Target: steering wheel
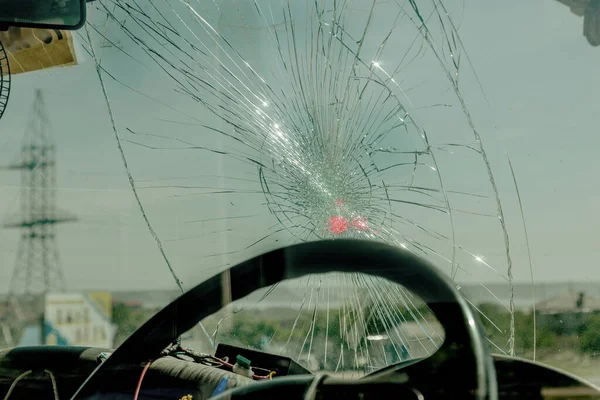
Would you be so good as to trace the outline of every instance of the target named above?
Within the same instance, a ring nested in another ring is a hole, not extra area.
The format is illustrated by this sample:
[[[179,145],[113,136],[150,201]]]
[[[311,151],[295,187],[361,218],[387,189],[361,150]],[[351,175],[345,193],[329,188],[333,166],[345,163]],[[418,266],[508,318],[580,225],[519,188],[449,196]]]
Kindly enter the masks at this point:
[[[370,241],[341,239],[304,243],[272,251],[244,262],[230,269],[230,293],[233,301],[244,297],[258,289],[273,285],[283,280],[298,278],[306,275],[334,272],[361,273],[381,277],[405,287],[421,298],[433,312],[444,329],[445,338],[439,349],[430,357],[407,366],[391,366],[357,381],[344,381],[323,375],[303,375],[283,377],[229,390],[220,395],[218,399],[235,398],[273,398],[284,395],[287,399],[298,398],[381,398],[382,393],[393,393],[395,397],[408,399],[449,398],[497,399],[497,382],[492,358],[486,345],[479,319],[453,285],[438,269],[408,251],[385,244]],[[159,358],[163,350],[200,321],[223,307],[223,290],[221,274],[217,274],[181,296],[158,313],[129,337],[108,359],[93,371],[72,398],[88,397],[107,385],[125,365],[138,365]]]

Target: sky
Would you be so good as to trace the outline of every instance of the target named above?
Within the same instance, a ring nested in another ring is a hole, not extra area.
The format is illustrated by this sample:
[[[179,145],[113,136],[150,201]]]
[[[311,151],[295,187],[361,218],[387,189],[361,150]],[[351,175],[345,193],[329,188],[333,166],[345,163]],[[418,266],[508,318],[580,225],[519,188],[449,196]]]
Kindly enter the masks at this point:
[[[514,166],[527,227],[536,282],[598,281],[596,231],[600,221],[597,205],[600,199],[595,158],[600,140],[596,132],[600,107],[594,88],[599,87],[600,49],[591,47],[582,35],[583,20],[557,1],[495,1],[447,2],[463,46],[460,83],[461,93],[487,153],[505,215],[515,282],[529,282],[530,270],[518,199],[508,161]],[[284,232],[250,247],[266,233],[277,230],[278,222],[266,207],[264,195],[252,193],[258,186],[256,169],[234,158],[200,150],[173,151],[175,138],[239,154],[250,151],[198,123],[234,133],[232,129],[198,103],[175,91],[172,80],[142,57],[147,57],[127,39],[113,20],[109,25],[101,12],[89,6],[89,19],[125,50],[120,52],[97,37],[92,41],[104,67],[129,86],[160,100],[161,105],[104,76],[107,92],[126,159],[148,216],[177,275],[188,289],[229,264],[294,241]],[[121,157],[93,59],[83,49],[85,29],[75,35],[80,65],[14,76],[10,102],[0,124],[0,158],[4,164],[18,160],[20,144],[28,122],[35,91],[42,88],[50,121],[50,131],[57,148],[57,205],[79,218],[78,222],[58,226],[57,244],[69,289],[110,289],[115,290],[177,288],[135,201]],[[460,246],[472,253],[463,264],[469,272],[456,277],[463,282],[504,282],[506,278],[506,249],[487,172],[480,155],[459,147],[435,153],[447,189],[486,195],[485,201],[453,194],[451,198],[453,208],[493,214],[489,218],[456,212],[455,231]],[[474,143],[473,134],[438,62],[429,54],[419,55],[398,74],[411,114],[427,132],[433,144]],[[286,80],[264,40],[260,19],[236,19],[245,12],[206,10],[199,4],[195,10],[213,24],[259,73],[278,83]],[[19,236],[16,230],[0,229],[0,293],[7,291],[15,259]],[[383,72],[397,58],[410,51],[415,31],[408,20],[403,20],[379,59]],[[19,211],[19,173],[0,171],[0,210],[4,219]],[[449,234],[447,216],[401,208],[405,216]],[[235,189],[239,194],[213,195],[172,187],[176,184]],[[375,24],[364,47],[376,48],[390,17],[379,15],[381,25]],[[348,16],[362,21],[365,5],[363,1]],[[449,264],[433,254],[429,258],[442,269],[450,272]],[[436,176],[419,171],[419,179],[429,184]],[[450,254],[448,243],[436,242],[444,255]],[[298,11],[298,26],[307,23]],[[167,140],[141,133],[168,136]],[[435,106],[453,101],[453,107]],[[218,218],[248,216],[252,218],[224,219]],[[472,259],[481,256],[486,265]],[[160,188],[162,182],[168,182],[169,188]]]

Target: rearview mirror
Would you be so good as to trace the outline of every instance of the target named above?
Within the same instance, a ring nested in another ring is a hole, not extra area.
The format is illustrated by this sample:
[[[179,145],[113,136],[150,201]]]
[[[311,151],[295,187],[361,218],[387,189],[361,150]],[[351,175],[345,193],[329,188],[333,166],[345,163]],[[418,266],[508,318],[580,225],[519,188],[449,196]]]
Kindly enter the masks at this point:
[[[5,30],[11,27],[19,27],[46,28],[60,30],[76,30],[84,25],[86,18],[86,0],[0,0],[0,30]]]

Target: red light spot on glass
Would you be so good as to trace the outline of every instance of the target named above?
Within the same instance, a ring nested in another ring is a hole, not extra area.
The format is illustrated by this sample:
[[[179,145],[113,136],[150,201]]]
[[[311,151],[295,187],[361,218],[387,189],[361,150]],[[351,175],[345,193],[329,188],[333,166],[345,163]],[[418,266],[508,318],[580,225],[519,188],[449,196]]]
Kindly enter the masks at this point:
[[[344,232],[348,229],[348,221],[344,218],[340,216],[332,216],[329,220],[329,231],[335,234],[341,234]]]
[[[341,199],[338,199],[336,202],[336,206],[340,207],[343,206],[344,203],[343,202]]]
[[[369,228],[369,224],[367,219],[363,217],[357,217],[352,220],[352,225],[355,229],[360,230],[368,230]]]

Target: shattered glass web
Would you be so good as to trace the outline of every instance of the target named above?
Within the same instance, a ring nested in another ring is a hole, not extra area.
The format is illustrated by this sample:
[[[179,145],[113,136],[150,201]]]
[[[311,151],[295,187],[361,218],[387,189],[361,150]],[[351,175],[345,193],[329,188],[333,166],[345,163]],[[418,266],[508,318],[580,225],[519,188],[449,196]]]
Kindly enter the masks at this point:
[[[409,1],[220,1],[100,0],[90,4],[89,24],[79,35],[98,70],[116,136],[131,183],[148,224],[177,282],[177,254],[193,252],[211,274],[246,258],[286,244],[322,238],[353,237],[377,240],[401,246],[436,263],[454,278],[500,276],[513,290],[509,241],[493,174],[460,87],[465,79],[478,82],[456,29],[463,2]],[[302,301],[282,353],[301,359],[311,353],[313,341],[325,342],[325,351],[318,357],[334,359],[336,370],[359,365],[359,359],[374,367],[383,367],[391,361],[372,356],[376,341],[343,341],[341,348],[326,347],[332,335],[371,336],[369,318],[378,319],[397,352],[412,338],[427,354],[440,344],[444,333],[431,329],[430,316],[422,313],[420,302],[404,290],[368,276],[341,275],[324,280],[313,276],[291,286]],[[477,243],[463,243],[464,226],[485,226],[491,226],[480,235],[498,244],[506,254],[504,265],[491,265],[477,251]],[[512,321],[489,321],[507,337],[505,343],[490,343],[498,353],[514,353],[514,325]],[[328,319],[334,297],[338,303],[340,330],[315,334],[317,314]],[[409,338],[396,328],[408,318],[415,320],[423,333]],[[175,233],[154,231],[152,221],[175,221]],[[152,214],[153,203],[170,202],[173,215]],[[512,312],[514,308],[512,297],[500,305]],[[160,165],[169,165],[179,173],[166,174]],[[365,315],[364,304],[372,305],[371,317]],[[131,107],[132,102],[143,105],[144,113]]]

